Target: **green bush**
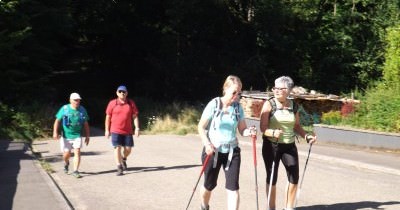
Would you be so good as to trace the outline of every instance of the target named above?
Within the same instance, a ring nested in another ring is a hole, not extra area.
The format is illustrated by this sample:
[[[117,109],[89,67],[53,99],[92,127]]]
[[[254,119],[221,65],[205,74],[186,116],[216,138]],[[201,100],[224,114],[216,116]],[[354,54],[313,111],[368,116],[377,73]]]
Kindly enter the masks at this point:
[[[337,125],[341,123],[342,121],[342,116],[340,111],[329,111],[331,112],[323,113],[322,112],[321,121],[322,123],[330,125]]]
[[[44,112],[44,109],[37,109],[38,105],[34,103],[29,106],[20,107],[16,108],[9,107],[9,106],[0,102],[0,138],[5,139],[16,140],[20,140],[30,142],[34,139],[40,137],[45,136],[46,126],[43,125],[47,122],[46,121],[47,112]]]
[[[356,107],[356,111],[347,118],[343,119],[343,123],[351,125],[351,126],[379,131],[392,132],[400,132],[400,93],[399,95],[400,88],[396,87],[386,88],[379,86],[378,87],[369,89],[361,100],[361,103]]]

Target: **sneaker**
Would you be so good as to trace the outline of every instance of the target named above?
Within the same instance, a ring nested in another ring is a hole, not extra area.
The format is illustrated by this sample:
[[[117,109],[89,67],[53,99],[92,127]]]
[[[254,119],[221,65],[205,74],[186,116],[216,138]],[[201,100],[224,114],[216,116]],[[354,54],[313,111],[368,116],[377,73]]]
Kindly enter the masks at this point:
[[[122,159],[122,168],[125,172],[127,169],[127,167],[126,158],[124,159]]]
[[[202,204],[200,210],[209,210],[209,206],[208,204],[205,208]]]
[[[82,177],[78,171],[74,171],[72,174],[72,176],[74,176],[76,178],[81,178]]]
[[[123,175],[123,169],[122,165],[118,165],[117,170],[117,174],[115,175],[119,176]]]
[[[69,164],[65,164],[64,167],[64,171],[63,169],[64,173],[66,173],[67,175],[69,168]]]

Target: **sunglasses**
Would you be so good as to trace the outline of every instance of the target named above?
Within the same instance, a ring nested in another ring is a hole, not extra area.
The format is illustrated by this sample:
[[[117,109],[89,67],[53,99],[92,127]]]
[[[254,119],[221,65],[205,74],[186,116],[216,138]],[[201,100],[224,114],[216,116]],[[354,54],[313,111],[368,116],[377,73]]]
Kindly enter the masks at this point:
[[[243,93],[240,91],[235,91],[231,94],[236,95],[241,95]]]
[[[126,91],[120,90],[119,90],[118,93],[124,93],[125,95]]]

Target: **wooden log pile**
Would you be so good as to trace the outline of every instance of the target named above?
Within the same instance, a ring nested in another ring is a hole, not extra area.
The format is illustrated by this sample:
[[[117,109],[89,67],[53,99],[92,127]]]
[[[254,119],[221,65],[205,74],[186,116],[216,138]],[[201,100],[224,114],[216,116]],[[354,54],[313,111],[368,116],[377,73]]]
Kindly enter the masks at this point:
[[[317,114],[321,116],[323,112],[326,113],[332,111],[339,111],[347,113],[342,113],[343,115],[348,114],[349,110],[353,106],[351,105],[359,103],[361,101],[352,99],[345,98],[341,98],[337,96],[329,94],[330,95],[321,94],[313,92],[309,93],[301,93],[291,92],[290,97],[294,99],[299,105],[303,106],[304,110],[309,114]],[[273,92],[247,91],[243,91],[241,96],[240,103],[244,110],[246,118],[253,118],[258,119],[260,115],[262,107],[264,103],[269,97],[273,96]]]

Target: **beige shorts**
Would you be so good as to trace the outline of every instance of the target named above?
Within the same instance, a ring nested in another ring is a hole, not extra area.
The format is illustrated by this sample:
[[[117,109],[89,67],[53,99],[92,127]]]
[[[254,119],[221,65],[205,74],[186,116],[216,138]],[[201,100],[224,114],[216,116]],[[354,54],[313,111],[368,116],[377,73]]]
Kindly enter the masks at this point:
[[[83,144],[82,143],[83,140],[82,137],[79,137],[74,139],[70,139],[62,138],[60,141],[60,143],[61,151],[66,152],[73,150],[73,149],[82,148]]]

